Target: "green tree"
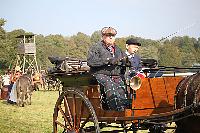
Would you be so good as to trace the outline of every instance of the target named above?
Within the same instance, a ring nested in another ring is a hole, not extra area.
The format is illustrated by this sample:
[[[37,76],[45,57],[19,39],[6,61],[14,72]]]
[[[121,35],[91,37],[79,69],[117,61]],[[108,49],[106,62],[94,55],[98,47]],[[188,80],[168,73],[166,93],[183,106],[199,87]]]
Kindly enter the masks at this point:
[[[48,67],[52,65],[48,59],[49,56],[55,56],[64,57],[66,56],[65,49],[65,38],[63,36],[59,35],[49,35],[45,37],[42,35],[37,35],[36,38],[36,47],[38,63],[43,69]]]
[[[180,60],[182,60],[182,64],[183,66],[187,66],[188,67],[193,65],[193,63],[196,63],[196,56],[195,58],[196,52],[194,44],[194,40],[193,39],[188,37],[189,36],[184,36],[183,38],[183,42],[181,46],[182,59]]]
[[[0,39],[5,39],[7,37],[5,35],[6,33],[3,27],[5,24],[6,22],[7,21],[2,18],[0,18]]]
[[[59,47],[63,47],[65,43],[64,44],[65,40],[64,37],[61,35],[49,35],[45,37],[45,44],[54,45]]]
[[[123,38],[125,37],[121,38],[116,38],[116,45],[120,46],[118,47],[121,48],[124,52],[126,50],[125,46],[127,38]]]
[[[3,27],[5,25],[6,21],[4,19],[0,19],[0,63],[1,67],[3,64],[5,68],[8,68],[12,62],[15,56],[12,54],[15,53],[14,47],[12,45],[12,40],[9,39],[9,34],[7,34]]]
[[[139,54],[140,54],[142,58],[150,58],[158,60],[158,47],[152,46],[147,46],[145,47],[141,46],[141,48],[139,50]]]
[[[86,59],[89,48],[91,44],[90,38],[91,37],[83,33],[79,32],[78,31],[77,35],[72,36],[71,38],[76,46],[75,49],[69,49],[73,51],[73,55],[74,57]]]
[[[191,67],[195,62],[196,64],[196,58],[194,54],[195,53],[190,52],[192,53],[187,52],[183,53],[185,52],[182,52],[182,57],[181,62],[182,60],[182,65],[186,67]]]
[[[94,44],[101,40],[101,31],[95,31],[91,36],[91,44]]]
[[[158,62],[160,66],[180,66],[181,64],[181,54],[178,48],[179,47],[174,46],[171,44],[165,44],[159,48],[159,55]]]
[[[196,59],[197,63],[199,63],[200,65],[200,37],[199,37],[195,45],[196,53]]]

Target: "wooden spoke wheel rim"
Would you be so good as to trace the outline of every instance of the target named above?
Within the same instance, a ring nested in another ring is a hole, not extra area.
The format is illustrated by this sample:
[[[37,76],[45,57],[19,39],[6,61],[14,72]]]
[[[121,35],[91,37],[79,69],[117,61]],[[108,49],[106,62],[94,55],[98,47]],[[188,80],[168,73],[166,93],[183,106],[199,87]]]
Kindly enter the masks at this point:
[[[92,126],[95,133],[99,133],[101,131],[100,130],[97,117],[94,109],[91,103],[84,93],[81,90],[80,92],[80,88],[69,88],[65,90],[67,91],[62,92],[57,101],[54,109],[53,120],[53,132],[55,133],[59,132],[70,133],[80,133],[91,132],[91,130],[89,131],[87,130],[91,129]],[[88,127],[89,124],[89,129]]]

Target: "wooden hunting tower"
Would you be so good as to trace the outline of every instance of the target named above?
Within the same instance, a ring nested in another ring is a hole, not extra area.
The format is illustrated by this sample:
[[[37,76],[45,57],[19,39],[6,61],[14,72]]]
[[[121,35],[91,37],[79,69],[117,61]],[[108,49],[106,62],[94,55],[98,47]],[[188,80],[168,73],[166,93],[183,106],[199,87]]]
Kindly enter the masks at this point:
[[[21,69],[24,74],[28,69],[30,69],[34,71],[38,72],[38,67],[36,57],[36,48],[35,39],[35,35],[21,35],[17,37],[15,37],[19,39],[19,43],[17,49],[17,59],[16,66],[19,66]]]

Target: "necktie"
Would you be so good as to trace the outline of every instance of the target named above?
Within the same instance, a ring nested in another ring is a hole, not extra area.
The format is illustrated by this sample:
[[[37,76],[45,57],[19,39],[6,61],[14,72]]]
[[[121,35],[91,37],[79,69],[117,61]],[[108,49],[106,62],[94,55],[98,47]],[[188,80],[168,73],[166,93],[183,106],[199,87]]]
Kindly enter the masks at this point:
[[[115,50],[114,46],[112,45],[108,47],[109,50],[114,57]]]

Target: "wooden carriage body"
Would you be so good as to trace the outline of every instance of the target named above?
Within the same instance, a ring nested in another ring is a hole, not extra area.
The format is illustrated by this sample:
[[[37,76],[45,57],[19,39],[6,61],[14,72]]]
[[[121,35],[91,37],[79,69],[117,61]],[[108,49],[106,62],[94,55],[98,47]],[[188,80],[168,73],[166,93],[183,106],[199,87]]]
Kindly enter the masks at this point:
[[[78,71],[79,68],[81,70],[81,65],[74,69],[77,69],[74,71],[65,71],[59,70],[49,75],[49,76],[53,76],[61,80],[63,87],[62,93],[59,97],[56,104],[54,109],[54,113],[53,122],[54,132],[58,132],[58,125],[64,129],[64,131],[78,132],[82,132],[83,129],[88,121],[93,121],[96,132],[100,132],[99,126],[98,122],[123,122],[135,123],[139,125],[141,121],[148,123],[158,124],[172,122],[176,120],[179,120],[183,117],[192,115],[193,108],[187,108],[176,109],[175,107],[176,101],[175,101],[177,93],[177,87],[187,76],[195,74],[191,73],[180,74],[184,71],[180,70],[172,69],[166,71],[166,75],[162,70],[162,76],[156,77],[148,77],[142,79],[142,83],[140,89],[136,91],[136,95],[133,95],[132,102],[132,107],[124,110],[125,111],[112,111],[103,109],[100,100],[100,88],[96,80],[88,71]],[[59,120],[64,118],[63,122]],[[60,114],[61,118],[58,118]]]
[[[142,84],[139,90],[136,91],[136,96],[135,100],[134,97],[132,103],[132,108],[130,109],[124,109],[126,110],[121,112],[115,111],[113,111],[103,110],[101,106],[100,99],[99,85],[98,84],[95,80],[93,76],[88,73],[77,73],[71,74],[62,73],[58,73],[53,75],[60,79],[63,84],[63,91],[64,91],[71,88],[75,88],[80,90],[83,91],[86,96],[90,101],[95,110],[97,116],[99,121],[111,121],[126,120],[127,116],[127,120],[134,119],[138,117],[150,116],[152,115],[169,112],[174,110],[174,97],[176,89],[177,84],[185,77],[179,76],[158,77],[156,78],[146,78],[142,79]],[[86,115],[87,112],[82,113]]]

